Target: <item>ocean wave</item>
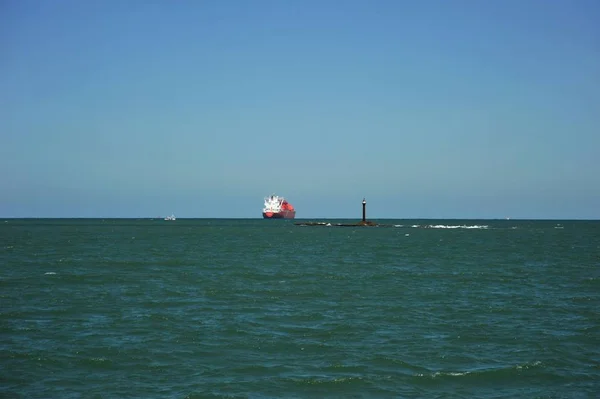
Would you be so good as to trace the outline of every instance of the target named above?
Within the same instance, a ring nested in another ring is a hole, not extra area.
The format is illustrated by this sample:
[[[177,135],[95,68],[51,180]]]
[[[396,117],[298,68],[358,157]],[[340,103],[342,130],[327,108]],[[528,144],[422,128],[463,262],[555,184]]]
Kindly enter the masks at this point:
[[[345,376],[317,377],[307,377],[303,378],[295,377],[291,377],[283,378],[282,381],[296,384],[301,385],[316,385],[329,386],[339,384],[362,384],[368,381],[364,376],[351,375]]]
[[[447,229],[486,229],[490,226],[486,225],[429,225],[424,227],[426,228]]]
[[[432,379],[443,378],[465,377],[469,376],[478,377],[498,377],[500,378],[513,376],[516,373],[536,368],[543,368],[544,366],[541,361],[532,361],[534,362],[529,362],[506,367],[485,369],[470,371],[439,371],[431,373],[419,373],[415,374],[415,377]]]
[[[420,228],[443,229],[487,229],[490,227],[487,225],[444,225],[440,224],[436,225],[415,225],[417,224],[409,226],[409,227],[414,228]],[[394,225],[394,227],[401,228],[406,226],[402,225],[397,224],[399,225]]]

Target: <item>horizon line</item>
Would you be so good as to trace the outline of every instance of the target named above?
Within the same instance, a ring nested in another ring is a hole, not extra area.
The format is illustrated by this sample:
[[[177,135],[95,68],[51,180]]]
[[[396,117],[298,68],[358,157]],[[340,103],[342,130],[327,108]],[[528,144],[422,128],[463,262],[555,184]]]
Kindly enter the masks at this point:
[[[508,221],[600,221],[600,218],[511,218],[487,218],[465,217],[378,217],[374,218],[369,218],[366,220],[473,220]],[[164,216],[154,217],[85,217],[79,216],[57,217],[39,217],[35,216],[19,217],[0,217],[0,219],[11,220],[39,220],[43,219],[48,220],[73,219],[84,220],[103,220],[107,219],[116,220],[164,220]],[[180,220],[265,220],[261,217],[177,217],[175,221]],[[310,220],[314,219],[325,220],[360,220],[360,218],[352,217],[303,217],[305,218],[283,219],[273,219],[276,220]]]

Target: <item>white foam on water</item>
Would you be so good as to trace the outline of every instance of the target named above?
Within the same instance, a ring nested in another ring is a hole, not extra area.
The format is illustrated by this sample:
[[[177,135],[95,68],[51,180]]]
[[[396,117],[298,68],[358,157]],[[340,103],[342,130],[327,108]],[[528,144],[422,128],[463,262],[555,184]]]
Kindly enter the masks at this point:
[[[443,224],[435,225],[421,225],[415,224],[410,226],[412,228],[424,228],[447,229],[487,229],[490,227],[487,225],[441,225]],[[392,226],[399,228],[406,227],[403,225],[398,224]]]
[[[540,361],[533,361],[535,362],[530,362],[516,366],[516,369],[520,370],[523,369],[528,369],[534,367],[536,367],[542,365],[542,362]]]
[[[56,275],[56,273],[54,272],[46,272],[45,275]]]
[[[472,373],[470,372],[437,372],[433,375],[434,377],[441,376],[462,376],[467,375]]]
[[[415,375],[418,377],[434,377],[432,378],[448,376],[453,377],[464,376],[472,374],[477,374],[483,372],[492,372],[506,370],[514,369],[519,370],[527,369],[543,365],[541,361],[535,361],[533,362],[529,362],[522,364],[518,364],[514,366],[505,367],[500,369],[491,369],[475,371],[453,372],[435,372],[430,374],[428,373],[419,373]]]
[[[428,225],[427,228],[446,229],[486,229],[490,226],[486,225]]]
[[[471,372],[436,372],[431,374],[419,373],[416,374],[417,377],[434,377],[432,378],[447,376],[462,376],[471,374]]]

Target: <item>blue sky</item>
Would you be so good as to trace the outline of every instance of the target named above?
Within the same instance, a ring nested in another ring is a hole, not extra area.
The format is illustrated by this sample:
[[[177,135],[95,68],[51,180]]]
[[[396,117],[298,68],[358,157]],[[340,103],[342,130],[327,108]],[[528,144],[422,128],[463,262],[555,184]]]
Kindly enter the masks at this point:
[[[360,201],[367,196],[370,218],[600,218],[600,24],[600,3],[594,0],[307,1],[75,1],[7,0],[0,3],[0,217],[154,217],[174,213],[179,217],[260,217],[263,196],[273,193],[286,196],[297,208],[299,218],[360,217]]]

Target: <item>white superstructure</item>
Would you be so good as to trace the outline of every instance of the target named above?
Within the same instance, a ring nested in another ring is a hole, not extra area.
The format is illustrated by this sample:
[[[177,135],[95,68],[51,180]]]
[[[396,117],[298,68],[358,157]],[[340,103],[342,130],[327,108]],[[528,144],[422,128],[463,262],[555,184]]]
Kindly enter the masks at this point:
[[[282,197],[281,197],[274,195],[269,196],[271,197],[265,197],[264,202],[263,214],[264,213],[270,212],[275,213],[279,213],[282,209],[282,203],[286,200]]]

